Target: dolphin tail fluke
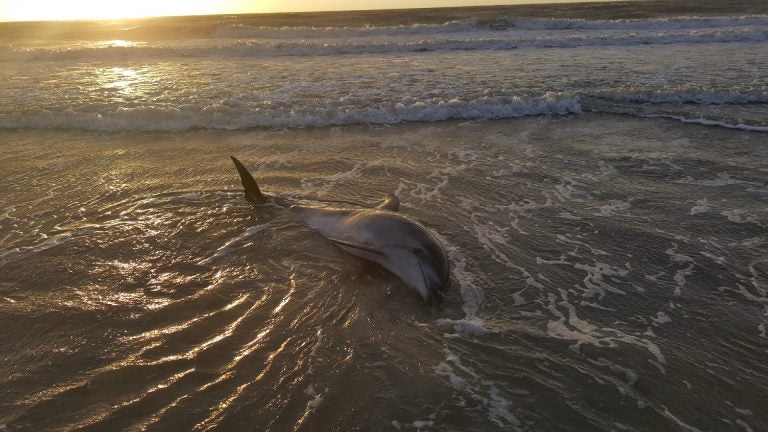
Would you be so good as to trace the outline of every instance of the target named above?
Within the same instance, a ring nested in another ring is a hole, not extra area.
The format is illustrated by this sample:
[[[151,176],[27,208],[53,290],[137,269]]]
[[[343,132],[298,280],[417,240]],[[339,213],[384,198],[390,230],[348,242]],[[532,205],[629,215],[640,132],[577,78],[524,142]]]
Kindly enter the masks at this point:
[[[387,210],[395,212],[399,211],[400,200],[397,196],[393,194],[389,194],[385,200],[376,207],[378,209]]]
[[[242,184],[245,190],[246,199],[256,204],[262,204],[268,201],[268,200],[261,192],[255,180],[241,162],[234,157],[230,156],[237,169],[241,179]]]

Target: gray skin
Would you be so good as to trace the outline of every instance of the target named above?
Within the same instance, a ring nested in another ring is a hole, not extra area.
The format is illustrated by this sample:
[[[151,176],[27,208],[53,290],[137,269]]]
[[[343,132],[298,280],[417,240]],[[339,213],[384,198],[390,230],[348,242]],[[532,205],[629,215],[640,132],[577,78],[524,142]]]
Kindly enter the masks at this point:
[[[399,208],[399,199],[391,194],[385,201],[375,208],[353,209],[329,208],[319,208],[293,205],[288,208],[296,217],[347,252],[365,259],[379,264],[400,278],[407,285],[416,290],[427,304],[439,304],[449,283],[449,264],[447,255],[443,247],[431,232],[421,224],[397,212]],[[232,157],[240,175],[247,199],[256,204],[272,202],[284,205],[284,200],[263,195],[250,174],[238,160]]]

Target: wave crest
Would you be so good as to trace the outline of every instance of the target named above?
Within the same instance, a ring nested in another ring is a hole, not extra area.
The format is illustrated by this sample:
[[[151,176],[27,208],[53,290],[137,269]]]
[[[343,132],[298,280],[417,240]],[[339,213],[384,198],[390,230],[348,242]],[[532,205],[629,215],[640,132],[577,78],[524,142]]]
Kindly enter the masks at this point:
[[[400,103],[385,107],[367,107],[351,110],[344,106],[314,107],[299,107],[289,110],[267,110],[243,107],[230,107],[222,105],[170,107],[145,106],[133,108],[120,108],[99,112],[76,109],[69,109],[61,111],[39,110],[22,114],[0,114],[0,128],[11,129],[80,129],[98,131],[179,131],[195,129],[216,129],[231,130],[261,127],[298,128],[358,124],[390,124],[408,122],[427,122],[456,119],[475,120],[510,118],[537,115],[563,115],[582,112],[578,99],[549,94],[540,97],[485,98],[465,101],[457,99],[431,102]]]
[[[9,45],[0,48],[0,61],[110,59],[250,57],[313,56],[399,53],[429,51],[494,50],[509,50],[519,48],[566,48],[596,46],[616,46],[755,42],[768,42],[768,16],[745,16],[710,18],[690,17],[661,19],[601,21],[549,19],[498,20],[492,23],[480,24],[477,20],[453,21],[442,24],[418,24],[409,26],[344,28],[334,27],[319,28],[309,27],[257,27],[240,24],[218,24],[209,36],[176,42],[133,43],[129,46],[106,46],[102,43],[79,44],[63,47],[20,47]]]

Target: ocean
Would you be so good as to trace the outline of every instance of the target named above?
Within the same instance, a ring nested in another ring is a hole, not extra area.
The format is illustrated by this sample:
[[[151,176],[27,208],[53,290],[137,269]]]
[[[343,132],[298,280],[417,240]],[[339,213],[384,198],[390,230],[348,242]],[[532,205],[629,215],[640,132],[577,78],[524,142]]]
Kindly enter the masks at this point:
[[[768,431],[768,3],[755,0],[721,2],[711,0],[605,3],[292,14],[202,16],[113,21],[0,23],[0,431],[86,430],[365,431]],[[447,248],[452,279],[442,306],[426,306],[417,293],[385,269],[348,254],[277,206],[254,207],[245,200],[230,154],[250,168],[264,192],[317,206],[368,207],[394,192],[401,199],[401,212],[429,227]]]

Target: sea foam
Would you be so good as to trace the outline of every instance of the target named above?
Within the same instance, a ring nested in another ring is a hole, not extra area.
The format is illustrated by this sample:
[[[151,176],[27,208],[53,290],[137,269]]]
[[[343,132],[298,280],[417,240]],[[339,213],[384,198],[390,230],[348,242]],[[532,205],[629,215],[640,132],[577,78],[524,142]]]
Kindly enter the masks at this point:
[[[209,38],[168,41],[143,42],[139,39],[128,39],[121,45],[81,42],[68,45],[46,46],[0,45],[0,61],[48,60],[193,58],[222,57],[267,57],[352,55],[443,51],[508,50],[523,48],[570,48],[590,46],[614,46],[757,42],[768,42],[768,16],[727,18],[702,18],[604,21],[531,19],[503,21],[504,31],[494,30],[473,20],[435,25],[420,25],[392,27],[326,28],[298,27],[256,27],[240,25],[219,25]]]
[[[363,107],[354,111],[343,105],[297,107],[292,110],[266,110],[256,107],[197,106],[189,105],[182,107],[144,106],[132,108],[114,108],[96,112],[77,108],[55,111],[41,109],[22,114],[0,114],[0,128],[11,129],[79,129],[99,131],[178,131],[196,129],[214,129],[231,130],[262,127],[298,128],[353,124],[390,124],[406,122],[428,122],[453,119],[471,119],[475,120],[509,118],[537,115],[563,115],[582,112],[577,98],[565,98],[551,93],[538,97],[488,98],[464,101],[457,99],[425,102],[417,101],[408,105],[401,103],[380,107]]]

